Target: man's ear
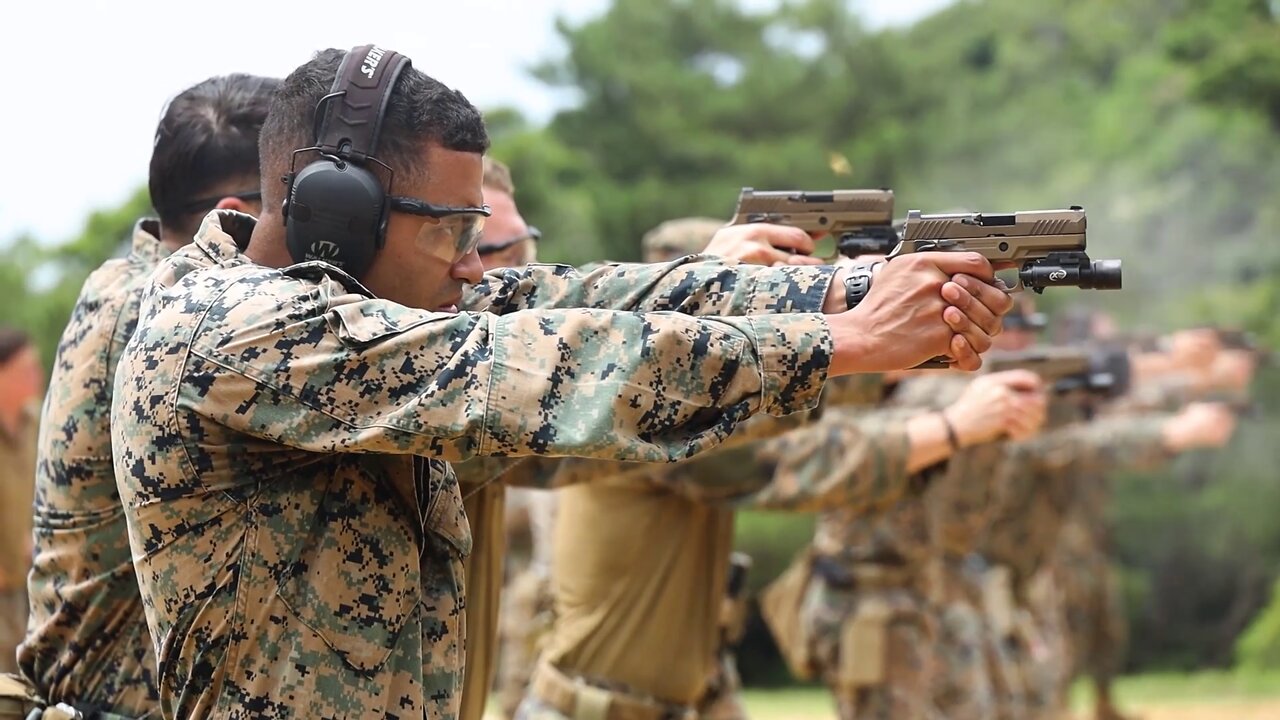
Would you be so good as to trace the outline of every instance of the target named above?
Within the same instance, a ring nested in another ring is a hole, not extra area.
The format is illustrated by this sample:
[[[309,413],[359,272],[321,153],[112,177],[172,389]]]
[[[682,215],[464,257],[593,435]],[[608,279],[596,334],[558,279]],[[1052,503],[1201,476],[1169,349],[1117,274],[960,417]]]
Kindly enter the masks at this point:
[[[221,210],[231,210],[246,213],[250,213],[250,206],[246,201],[240,198],[227,196],[220,199],[214,209]]]

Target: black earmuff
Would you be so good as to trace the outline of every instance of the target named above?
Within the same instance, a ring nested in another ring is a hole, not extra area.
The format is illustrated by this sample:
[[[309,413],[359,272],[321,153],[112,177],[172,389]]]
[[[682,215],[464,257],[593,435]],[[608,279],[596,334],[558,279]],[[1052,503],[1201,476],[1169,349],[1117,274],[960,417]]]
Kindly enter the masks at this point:
[[[408,57],[370,44],[352,49],[343,59],[330,92],[316,106],[317,127],[315,145],[294,151],[290,173],[283,179],[288,186],[283,211],[288,251],[295,262],[325,261],[358,278],[368,269],[385,240],[391,169],[375,157],[378,137],[385,109],[397,77],[411,63]],[[298,171],[293,169],[300,153],[319,153],[319,157]],[[386,189],[370,166],[382,166],[388,179]]]

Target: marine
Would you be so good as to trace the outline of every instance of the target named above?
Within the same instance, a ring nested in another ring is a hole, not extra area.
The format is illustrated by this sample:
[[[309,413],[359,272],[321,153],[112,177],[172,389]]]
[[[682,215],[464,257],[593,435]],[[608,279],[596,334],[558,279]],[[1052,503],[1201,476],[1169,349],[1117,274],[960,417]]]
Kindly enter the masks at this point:
[[[1003,435],[1025,436],[1038,430],[1044,400],[1037,377],[1015,370],[983,376],[972,381],[937,374],[894,381],[884,406],[840,421],[821,442],[802,445],[784,436],[767,452],[778,461],[778,474],[802,476],[832,472],[832,461],[824,458],[858,435],[873,434],[882,443],[905,445],[911,449],[899,469],[919,491],[919,497],[907,496],[883,512],[874,515],[846,509],[820,513],[813,543],[761,599],[768,621],[793,670],[799,677],[821,679],[833,692],[840,718],[987,717],[993,710],[992,687],[982,656],[982,621],[960,568],[945,548],[959,546],[962,557],[980,523],[991,491],[988,476],[979,471],[999,456]],[[837,418],[823,417],[822,424],[835,423]]]
[[[380,68],[400,68],[381,120],[378,153],[397,178],[389,218],[347,248],[358,278],[329,262],[303,261],[308,241],[284,225],[285,186],[264,180],[262,217],[211,212],[191,244],[162,261],[144,294],[138,327],[122,353],[112,409],[113,455],[149,628],[158,644],[162,709],[171,716],[457,716],[462,681],[466,600],[462,563],[472,541],[451,462],[481,455],[570,455],[652,462],[686,458],[719,443],[742,421],[759,412],[783,415],[813,407],[827,377],[881,371],[946,353],[962,368],[976,368],[1010,301],[988,284],[990,266],[973,253],[934,253],[891,262],[856,308],[850,310],[833,267],[755,269],[689,261],[653,266],[611,266],[586,276],[561,267],[535,266],[482,276],[476,251],[484,216],[480,157],[488,146],[482,121],[465,97],[385,55]],[[324,51],[286,78],[273,98],[260,141],[263,179],[289,176],[294,152],[331,137],[326,124],[315,134],[316,105],[331,91],[346,52]],[[698,310],[748,312],[747,316],[688,317]],[[318,159],[339,173],[358,158]],[[633,289],[623,307],[612,300],[621,282]]]
[[[158,697],[154,644],[147,629],[131,556],[125,518],[112,465],[109,419],[117,361],[136,324],[144,283],[163,257],[189,242],[204,213],[215,208],[258,213],[257,137],[277,80],[249,75],[212,77],[185,90],[169,101],[156,131],[149,176],[150,198],[160,217],[137,222],[128,256],[107,261],[86,279],[54,358],[50,389],[42,414],[34,512],[34,562],[28,581],[32,619],[18,655],[23,674],[47,701],[137,717],[157,709]]]
[[[1187,448],[1222,444],[1232,425],[1230,414],[1220,406],[1193,404],[1176,413],[1119,413],[1091,419],[1099,402],[1085,397],[1065,397],[1055,402],[1051,414],[1054,429],[1039,437],[1012,444],[999,481],[1003,498],[981,552],[989,564],[1004,571],[1004,589],[992,596],[988,611],[998,635],[993,640],[1009,654],[998,671],[1017,692],[1001,696],[1000,717],[1054,718],[1065,706],[1073,666],[1086,646],[1072,642],[1067,627],[1070,600],[1066,596],[1061,561],[1062,542],[1072,542],[1067,520],[1080,509],[1089,479],[1119,469],[1156,467]],[[1115,707],[1099,706],[1100,718]]]

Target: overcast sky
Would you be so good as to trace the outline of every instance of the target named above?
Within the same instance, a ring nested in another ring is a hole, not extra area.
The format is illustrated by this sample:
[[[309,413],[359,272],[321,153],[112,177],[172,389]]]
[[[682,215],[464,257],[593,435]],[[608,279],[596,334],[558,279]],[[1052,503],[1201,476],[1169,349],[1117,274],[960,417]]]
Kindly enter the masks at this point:
[[[8,172],[0,198],[0,247],[25,230],[45,241],[61,241],[77,233],[90,210],[117,204],[145,181],[154,129],[166,100],[180,90],[213,75],[235,72],[283,76],[323,47],[348,47],[371,42],[406,53],[418,68],[463,91],[478,107],[515,106],[534,119],[545,119],[564,101],[526,74],[528,65],[562,51],[552,25],[557,14],[578,22],[602,12],[607,0],[434,0],[369,2],[332,0],[289,2],[223,0],[215,3],[149,0],[52,2],[41,0],[9,6],[0,34],[11,64],[0,119],[0,130]],[[869,25],[906,24],[951,0],[864,0],[858,2]],[[756,6],[768,0],[746,0]]]

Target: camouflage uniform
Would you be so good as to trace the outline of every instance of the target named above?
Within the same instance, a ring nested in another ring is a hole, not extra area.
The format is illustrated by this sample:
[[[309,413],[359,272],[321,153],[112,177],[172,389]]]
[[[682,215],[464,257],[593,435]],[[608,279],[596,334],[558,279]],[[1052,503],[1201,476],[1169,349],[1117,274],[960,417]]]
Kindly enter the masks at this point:
[[[448,462],[476,455],[574,454],[653,462],[685,458],[721,442],[739,422],[759,411],[786,415],[815,403],[830,360],[830,334],[821,315],[801,314],[694,320],[681,313],[816,310],[822,303],[833,272],[828,268],[749,269],[714,263],[606,267],[586,277],[558,265],[491,273],[469,296],[465,307],[496,312],[441,315],[373,298],[354,280],[324,263],[305,263],[282,270],[260,267],[239,253],[253,219],[232,213],[210,213],[192,244],[162,262],[144,299],[138,328],[122,355],[112,419],[115,465],[150,630],[157,641],[162,706],[169,715],[454,717],[459,713],[465,606],[461,560],[472,547],[456,476]],[[638,313],[565,306],[676,311]]]
[[[137,223],[128,257],[108,261],[87,278],[59,344],[44,410],[36,482],[34,561],[28,584],[31,608],[30,630],[18,654],[23,672],[50,702],[85,704],[137,716],[158,707],[153,644],[147,629],[128,542],[126,521],[113,471],[109,422],[116,362],[136,325],[144,282],[167,252],[158,239],[159,226],[153,219]]]
[[[1128,644],[1128,625],[1117,574],[1112,564],[1111,530],[1108,520],[1111,493],[1109,473],[1103,468],[1087,468],[1077,475],[1048,571],[1054,579],[1060,605],[1060,623],[1065,632],[1063,642],[1070,650],[1070,663],[1065,666],[1060,688],[1063,693],[1075,677],[1088,676],[1093,681],[1098,703],[1098,718],[1107,719],[1123,717],[1111,703],[1110,686],[1121,671]],[[1128,396],[1104,408],[1107,426],[1115,427],[1147,454],[1143,459],[1147,466],[1155,464],[1154,458],[1164,457],[1160,443],[1161,416],[1151,416],[1151,412],[1175,412],[1201,394],[1193,377],[1175,374],[1138,385]]]
[[[1096,510],[1101,516],[1085,516],[1085,508],[1093,505],[1078,496],[1065,521],[1053,559],[1053,574],[1060,591],[1068,643],[1071,650],[1070,678],[1088,676],[1100,683],[1110,683],[1121,671],[1128,640],[1127,620],[1117,577],[1110,563],[1105,518],[1107,508],[1106,497],[1098,497],[1104,504]],[[1107,482],[1106,477],[1090,475],[1078,478],[1081,484],[1101,486]],[[1082,488],[1082,495],[1093,494],[1102,488]]]
[[[820,514],[812,548],[801,559],[801,574],[809,577],[800,608],[796,670],[820,677],[833,690],[841,718],[987,718],[994,712],[994,693],[985,658],[986,623],[979,609],[981,590],[969,568],[970,557],[989,521],[995,496],[990,477],[1003,456],[1003,443],[991,443],[964,450],[911,479],[923,494],[905,498],[887,512],[873,517],[843,509]],[[875,432],[887,419],[906,418],[928,409],[941,409],[958,397],[967,381],[957,376],[930,374],[902,382],[886,409],[865,415],[845,430],[849,433]],[[786,449],[785,472],[804,474],[824,471],[821,447]],[[833,436],[824,447],[840,448],[842,439]]]
[[[775,479],[772,460],[756,461],[757,440],[794,428],[804,418],[757,418],[743,425],[723,451],[672,466],[631,468],[567,461],[557,476],[556,485],[573,485],[561,490],[555,537],[555,625],[518,718],[565,718],[603,706],[606,718],[618,713],[636,717],[700,714],[719,717],[743,712],[732,698],[732,670],[722,654],[721,616],[733,534],[733,509],[746,506],[810,511],[836,505],[865,508],[870,504],[891,502],[905,491],[905,473],[875,473],[876,468],[893,467],[898,449],[857,438],[844,446],[841,459],[851,470],[844,476],[814,476],[795,482]],[[609,514],[612,507],[623,507],[625,512]]]
[[[1073,422],[1028,441],[1010,444],[1009,456],[1001,471],[1002,504],[984,545],[984,553],[991,562],[1008,569],[1013,602],[1016,606],[1016,621],[1000,641],[1011,656],[1011,681],[1023,689],[1020,707],[1002,708],[1002,717],[1051,718],[1061,711],[1070,679],[1070,656],[1076,652],[1062,636],[1065,621],[1060,573],[1050,568],[1082,479],[1114,468],[1154,466],[1168,457],[1160,434],[1165,416],[1105,418],[1090,422]]]
[[[38,412],[32,407],[24,411],[15,433],[0,426],[0,508],[4,508],[0,524],[0,672],[17,672],[16,649],[24,634],[28,616],[28,602],[24,578],[30,565],[31,512],[38,423]]]

